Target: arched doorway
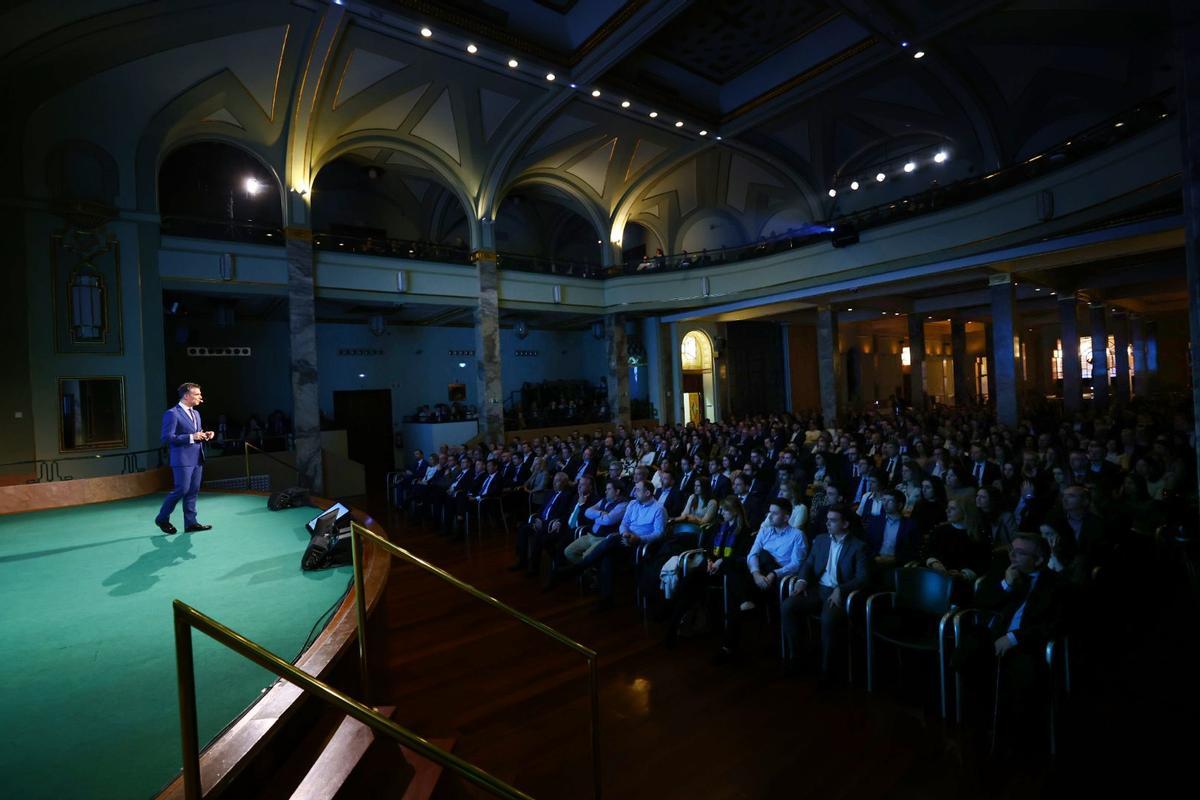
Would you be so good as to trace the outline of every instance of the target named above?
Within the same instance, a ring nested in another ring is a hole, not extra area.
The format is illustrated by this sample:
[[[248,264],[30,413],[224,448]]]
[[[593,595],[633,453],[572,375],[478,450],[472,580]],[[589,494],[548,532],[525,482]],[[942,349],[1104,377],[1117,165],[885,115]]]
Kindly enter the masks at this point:
[[[698,330],[693,330],[684,335],[681,341],[681,351],[682,391],[685,422],[700,423],[705,419],[715,420],[715,404],[716,394],[712,344],[707,334]]]

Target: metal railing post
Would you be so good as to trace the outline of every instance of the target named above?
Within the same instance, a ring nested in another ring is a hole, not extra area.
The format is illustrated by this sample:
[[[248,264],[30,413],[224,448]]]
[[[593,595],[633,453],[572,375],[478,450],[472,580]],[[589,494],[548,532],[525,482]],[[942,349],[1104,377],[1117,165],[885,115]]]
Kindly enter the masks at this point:
[[[245,484],[245,490],[251,490],[250,470],[249,449],[250,446],[248,441],[243,440],[244,460]]]
[[[352,522],[350,535],[354,576],[356,618],[360,671],[360,686],[362,694],[368,701],[371,699],[370,674],[368,656],[366,606],[365,599],[365,587],[362,544],[357,534],[356,523]]]
[[[200,800],[202,793],[199,764],[199,741],[197,721],[196,694],[191,625],[177,600],[174,609],[174,623],[178,692],[181,727],[181,736],[184,794],[186,800]]]

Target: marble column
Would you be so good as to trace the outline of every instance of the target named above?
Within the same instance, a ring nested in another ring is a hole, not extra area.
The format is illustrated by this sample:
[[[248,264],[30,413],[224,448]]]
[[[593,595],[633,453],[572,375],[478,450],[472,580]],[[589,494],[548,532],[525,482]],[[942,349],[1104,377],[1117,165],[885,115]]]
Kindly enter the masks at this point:
[[[820,306],[817,310],[817,348],[821,406],[824,425],[827,429],[836,427],[838,418],[838,398],[840,374],[840,357],[838,341],[838,314],[831,306]]]
[[[1116,402],[1123,405],[1129,403],[1130,397],[1129,349],[1128,319],[1126,312],[1118,310],[1111,315],[1111,326],[1114,338],[1115,375],[1114,398]]]
[[[1080,409],[1082,401],[1082,378],[1079,351],[1078,305],[1076,296],[1072,293],[1059,296],[1060,337],[1062,348],[1062,392],[1064,409],[1069,412],[1075,412]]]
[[[1200,441],[1200,334],[1200,107],[1200,8],[1189,0],[1175,0],[1172,5],[1173,28],[1177,37],[1179,80],[1177,84],[1182,160],[1183,215],[1185,222],[1185,248],[1192,385],[1193,429],[1196,440]],[[1200,447],[1195,447],[1196,479],[1200,482]],[[1157,362],[1156,341],[1151,347],[1151,361]],[[1150,370],[1153,376],[1157,365],[1153,363]]]
[[[605,328],[607,343],[608,367],[607,385],[609,406],[612,424],[618,426],[631,427],[631,420],[628,353],[625,325],[625,316],[621,314],[610,314],[605,316]]]
[[[477,249],[472,256],[477,268],[479,292],[478,302],[474,312],[476,364],[476,395],[478,399],[479,432],[488,440],[504,441],[504,414],[501,366],[500,324],[498,304],[498,273],[495,250],[491,249]]]
[[[300,226],[290,226],[285,230],[288,267],[290,361],[293,403],[293,429],[297,472],[300,485],[319,495],[324,492],[322,461],[319,403],[319,388],[315,320],[314,261],[311,229]]]
[[[780,323],[780,329],[782,348],[784,395],[784,410],[789,413],[793,413],[792,371],[790,352],[790,323]]]
[[[1133,389],[1135,397],[1144,397],[1148,395],[1148,384],[1147,345],[1145,332],[1144,319],[1140,314],[1131,314],[1129,318],[1130,326],[1131,341],[1133,348]]]
[[[1020,385],[1014,348],[1017,326],[1014,288],[1011,274],[1004,273],[990,276],[989,285],[992,318],[990,339],[991,349],[988,372],[998,421],[1006,426],[1015,427],[1019,421],[1019,403]]]
[[[955,405],[961,407],[970,404],[973,393],[970,388],[970,374],[967,360],[966,331],[965,322],[956,318],[951,320],[951,344],[953,363],[953,370]]]
[[[1107,356],[1107,321],[1104,303],[1089,303],[1089,310],[1092,352],[1092,369],[1093,405],[1095,409],[1102,410],[1108,407],[1110,391]]]
[[[910,404],[915,409],[924,409],[926,392],[925,387],[926,378],[924,317],[920,314],[910,312],[907,317],[910,360]]]
[[[995,373],[995,363],[994,343],[992,331],[993,327],[991,323],[983,323],[983,328],[985,348],[985,356],[987,364],[986,382],[987,386],[987,396],[990,403],[994,404],[996,396]]]

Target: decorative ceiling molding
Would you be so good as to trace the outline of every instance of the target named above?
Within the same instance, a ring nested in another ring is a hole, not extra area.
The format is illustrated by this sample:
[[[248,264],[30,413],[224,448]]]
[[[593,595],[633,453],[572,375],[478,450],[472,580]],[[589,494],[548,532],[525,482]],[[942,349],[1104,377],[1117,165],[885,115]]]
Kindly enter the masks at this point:
[[[520,102],[519,98],[481,87],[480,93],[481,123],[485,142],[490,140],[512,111]]]
[[[226,49],[231,55],[228,62],[229,69],[259,105],[268,120],[274,121],[280,75],[291,25],[284,25],[239,35],[237,45],[232,44]]]
[[[244,126],[227,108],[223,107],[216,111],[202,118],[201,122],[212,122],[228,124],[244,130]]]
[[[406,63],[360,48],[355,48],[347,59],[331,105],[334,110],[354,96],[405,68]]]
[[[373,129],[396,130],[402,125],[431,84],[426,83],[416,87],[370,111],[358,118],[348,126],[348,131]]]
[[[618,139],[615,137],[590,153],[576,160],[566,171],[579,178],[596,192],[600,197],[604,198],[609,170]]]
[[[446,88],[411,131],[413,136],[424,140],[441,149],[457,163],[462,164],[458,139],[458,129],[454,113],[449,89]]]

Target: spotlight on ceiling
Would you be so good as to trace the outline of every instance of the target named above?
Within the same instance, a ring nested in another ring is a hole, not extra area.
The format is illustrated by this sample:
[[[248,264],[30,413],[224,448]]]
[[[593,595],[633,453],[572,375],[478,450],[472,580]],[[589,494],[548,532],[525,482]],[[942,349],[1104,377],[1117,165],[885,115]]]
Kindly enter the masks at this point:
[[[545,77],[547,81],[553,81],[557,78],[553,72],[548,72]]]
[[[834,188],[832,188],[828,190],[828,196],[832,198],[836,197],[838,191]]]
[[[906,40],[900,42],[900,46],[903,48],[907,48],[909,46],[909,42]]]
[[[883,172],[878,172],[875,178],[877,182],[882,182],[886,180],[886,176]]]
[[[707,136],[708,133],[707,130],[702,130],[698,132],[700,136]]]
[[[246,193],[252,196],[257,195],[264,188],[262,183],[257,179],[253,177],[247,177],[244,182],[243,186]]]
[[[623,108],[629,108],[631,104],[629,100],[623,100],[621,104],[622,109]]]
[[[911,172],[918,167],[911,161],[904,163],[904,172]]]
[[[917,50],[913,55],[914,59],[919,60],[925,56],[925,52],[922,50]]]
[[[680,128],[685,124],[681,121],[676,121],[675,123],[675,127]]]
[[[856,191],[859,189],[860,185],[858,181],[856,179],[850,183],[851,190]]]
[[[944,163],[948,158],[948,154],[944,150],[938,152],[934,157],[934,161],[937,163]]]
[[[516,68],[519,66],[519,62],[515,59],[510,59],[507,63],[508,67],[512,68]]]
[[[599,89],[595,89],[591,91],[591,96],[595,98],[599,98],[601,95],[601,93]]]
[[[466,50],[469,54],[477,54],[478,50],[477,46],[472,43],[467,45]]]
[[[432,35],[432,30],[427,27],[422,27],[420,30],[420,35],[424,38],[430,38]]]
[[[652,111],[650,112],[649,112],[648,116],[653,119],[658,117],[658,112],[656,111]]]

